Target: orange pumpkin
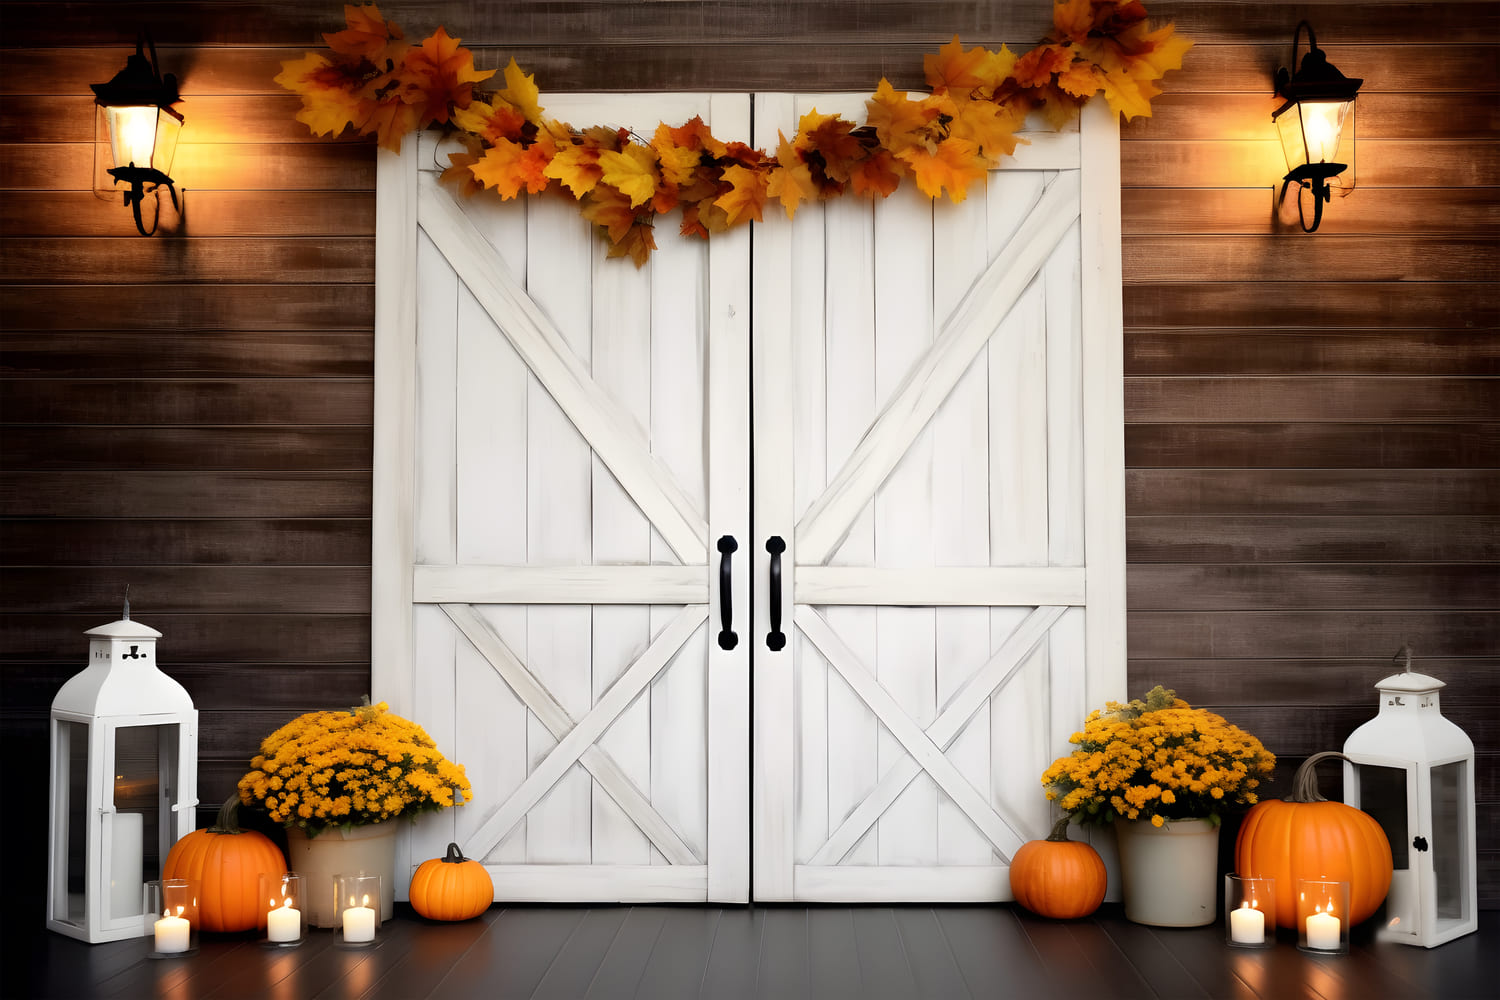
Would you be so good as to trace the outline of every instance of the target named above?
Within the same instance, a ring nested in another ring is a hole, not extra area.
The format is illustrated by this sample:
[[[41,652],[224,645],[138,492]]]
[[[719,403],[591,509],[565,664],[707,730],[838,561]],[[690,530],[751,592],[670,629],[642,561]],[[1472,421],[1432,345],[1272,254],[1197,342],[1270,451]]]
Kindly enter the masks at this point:
[[[487,870],[478,862],[465,857],[456,843],[449,843],[445,857],[429,859],[419,866],[410,884],[409,899],[417,913],[429,919],[449,921],[467,920],[485,911],[494,900],[493,882]]]
[[[1095,911],[1103,900],[1107,883],[1106,869],[1098,853],[1088,844],[1069,840],[1067,836],[1068,816],[1062,816],[1045,840],[1027,842],[1014,854],[1009,871],[1011,885],[1016,901],[1032,912],[1055,919],[1073,919],[1087,916]]]
[[[259,877],[261,873],[283,874],[287,871],[283,854],[274,842],[259,832],[239,829],[238,820],[239,799],[237,793],[225,802],[212,826],[192,832],[181,838],[170,850],[162,871],[162,878],[199,879],[201,930],[212,932],[238,932],[265,926],[266,908],[259,898]]]
[[[1350,883],[1350,920],[1356,925],[1372,916],[1387,896],[1392,880],[1393,862],[1389,840],[1376,819],[1345,803],[1326,800],[1318,791],[1315,764],[1328,757],[1349,759],[1333,751],[1311,755],[1295,772],[1291,799],[1262,801],[1249,811],[1240,829],[1235,846],[1235,869],[1241,876],[1274,878],[1276,882],[1276,910],[1278,926],[1296,926],[1296,880],[1323,878]]]

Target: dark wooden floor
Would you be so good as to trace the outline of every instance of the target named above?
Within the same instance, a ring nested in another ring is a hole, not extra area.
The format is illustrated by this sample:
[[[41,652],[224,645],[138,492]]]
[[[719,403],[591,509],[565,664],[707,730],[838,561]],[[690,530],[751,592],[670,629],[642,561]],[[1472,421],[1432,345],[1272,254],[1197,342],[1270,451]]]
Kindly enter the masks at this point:
[[[1227,949],[1221,925],[1189,930],[1154,929],[1126,922],[1117,907],[1106,907],[1091,919],[1063,923],[1037,918],[1012,907],[527,907],[492,908],[476,920],[454,924],[429,923],[402,906],[372,949],[345,949],[332,931],[315,931],[299,949],[271,951],[247,937],[206,936],[197,955],[177,960],[150,961],[148,939],[90,946],[50,933],[8,936],[1,988],[6,998],[275,998],[381,998],[387,1000],[498,998],[643,998],[878,1000],[989,998],[1129,1000],[1133,998],[1222,998],[1402,1000],[1492,998],[1500,969],[1500,912],[1482,913],[1480,932],[1433,950],[1375,943],[1358,930],[1349,956],[1311,958],[1286,940],[1266,952]]]

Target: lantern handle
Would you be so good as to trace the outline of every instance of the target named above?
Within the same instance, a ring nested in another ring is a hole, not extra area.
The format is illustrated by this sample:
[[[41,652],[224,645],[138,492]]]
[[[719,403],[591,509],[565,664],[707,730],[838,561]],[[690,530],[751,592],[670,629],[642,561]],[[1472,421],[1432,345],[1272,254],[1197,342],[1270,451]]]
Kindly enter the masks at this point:
[[[1392,661],[1396,662],[1404,656],[1404,673],[1412,673],[1412,666],[1413,652],[1410,643],[1406,643],[1392,656]]]

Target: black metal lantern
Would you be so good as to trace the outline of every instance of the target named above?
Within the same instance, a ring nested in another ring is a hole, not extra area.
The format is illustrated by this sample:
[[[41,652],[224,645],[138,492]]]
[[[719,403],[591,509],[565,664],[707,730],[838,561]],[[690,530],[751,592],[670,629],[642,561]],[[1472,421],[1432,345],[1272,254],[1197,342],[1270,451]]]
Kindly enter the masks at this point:
[[[1338,184],[1346,193],[1354,187],[1354,109],[1356,94],[1364,80],[1347,78],[1327,60],[1308,21],[1302,21],[1294,34],[1293,53],[1294,73],[1283,67],[1276,75],[1275,93],[1285,101],[1271,116],[1276,123],[1289,171],[1284,178],[1282,198],[1290,184],[1298,184],[1299,214],[1304,232],[1314,232],[1320,223],[1323,203],[1330,198],[1331,183],[1347,170],[1349,175]],[[1304,190],[1312,194],[1315,206],[1312,224],[1308,226],[1300,197]],[[1298,41],[1305,28],[1309,46],[1299,65],[1296,59]],[[1346,128],[1348,133],[1348,163],[1340,159]]]
[[[128,58],[126,66],[107,83],[90,85],[96,96],[95,151],[95,190],[102,198],[124,182],[124,204],[132,208],[138,233],[146,237],[155,232],[159,216],[159,190],[165,186],[175,208],[178,202],[173,180],[169,175],[184,117],[170,106],[180,101],[175,75],[162,75],[157,66],[154,46],[144,32],[137,45],[137,52]],[[155,206],[149,231],[143,223],[142,202],[151,194]]]

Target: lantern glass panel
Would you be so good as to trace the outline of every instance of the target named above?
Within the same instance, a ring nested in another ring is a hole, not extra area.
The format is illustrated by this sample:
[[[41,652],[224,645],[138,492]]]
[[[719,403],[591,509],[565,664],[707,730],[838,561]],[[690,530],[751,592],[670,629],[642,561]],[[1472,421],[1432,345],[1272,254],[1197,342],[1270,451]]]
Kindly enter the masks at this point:
[[[111,860],[111,915],[118,917],[141,913],[143,882],[158,878],[164,853],[162,817],[171,815],[168,788],[175,770],[176,725],[126,726],[116,729],[112,803],[115,808],[107,846]]]
[[[87,875],[88,800],[87,791],[90,727],[83,723],[57,720],[57,743],[55,750],[54,772],[60,779],[54,791],[54,807],[62,829],[54,829],[54,863],[62,869],[53,882],[53,897],[50,907],[52,919],[82,926],[85,920],[85,883]]]
[[[1407,770],[1361,763],[1357,770],[1359,786],[1359,807],[1377,821],[1388,837],[1392,851],[1394,871],[1404,871],[1410,868],[1409,855],[1411,836],[1408,826]]]
[[[1465,881],[1461,862],[1468,854],[1465,838],[1471,822],[1468,816],[1467,775],[1468,760],[1431,767],[1432,821],[1431,838],[1437,920],[1467,920],[1470,916],[1465,910]]]

